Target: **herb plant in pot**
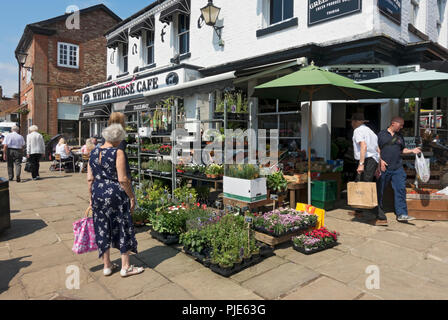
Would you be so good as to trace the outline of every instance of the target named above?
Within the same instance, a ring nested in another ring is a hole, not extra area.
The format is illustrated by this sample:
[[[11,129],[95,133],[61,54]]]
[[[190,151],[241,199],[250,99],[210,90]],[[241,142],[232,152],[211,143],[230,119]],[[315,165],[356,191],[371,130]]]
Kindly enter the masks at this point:
[[[279,195],[284,193],[287,189],[288,181],[284,178],[282,170],[277,172],[272,174],[268,176],[267,177],[267,186],[271,193],[271,194],[275,194]]]

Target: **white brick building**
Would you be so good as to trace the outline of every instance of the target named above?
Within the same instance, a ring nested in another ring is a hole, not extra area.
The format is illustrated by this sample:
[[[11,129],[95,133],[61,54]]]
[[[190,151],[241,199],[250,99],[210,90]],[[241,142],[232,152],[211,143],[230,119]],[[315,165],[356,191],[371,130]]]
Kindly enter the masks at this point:
[[[200,25],[201,8],[207,5],[207,0],[158,0],[119,24],[107,33],[108,78],[106,82],[83,89],[84,108],[94,110],[95,106],[110,105],[113,110],[124,110],[127,105],[135,103],[154,104],[157,100],[173,95],[182,96],[188,118],[196,118],[197,107],[201,110],[201,119],[211,118],[214,107],[214,92],[228,86],[230,79],[250,95],[254,87],[278,76],[297,70],[296,59],[303,57],[319,66],[359,79],[383,76],[414,69],[418,70],[421,63],[432,60],[444,60],[448,58],[448,25],[446,0],[214,0],[213,4],[221,9],[216,26],[224,27],[217,32],[205,24]],[[313,119],[315,139],[312,146],[320,156],[330,160],[332,138],[349,135],[346,120],[356,110],[365,111],[376,130],[384,129],[392,116],[399,113],[399,102],[391,100],[338,102],[330,101],[316,102]],[[306,107],[276,106],[276,102],[260,102],[253,97],[251,107],[254,127],[272,128],[278,126],[285,131],[285,138],[302,138],[301,149],[306,149],[307,127]],[[216,86],[208,87],[203,83],[187,88],[190,81],[209,78]],[[186,125],[190,131],[198,130],[194,125]],[[119,94],[119,86],[128,88]],[[279,116],[278,111],[290,112]],[[221,31],[222,41],[217,36]]]

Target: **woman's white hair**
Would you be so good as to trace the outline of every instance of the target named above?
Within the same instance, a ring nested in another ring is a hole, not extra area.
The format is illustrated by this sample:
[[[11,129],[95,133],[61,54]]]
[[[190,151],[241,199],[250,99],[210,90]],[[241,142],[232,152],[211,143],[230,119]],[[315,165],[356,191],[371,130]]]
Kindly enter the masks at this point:
[[[106,142],[114,143],[116,142],[120,142],[126,138],[126,133],[123,128],[120,124],[112,124],[106,128],[102,131],[102,135]]]
[[[38,127],[35,125],[33,125],[29,127],[29,131],[30,133],[33,132],[37,132],[38,131]]]

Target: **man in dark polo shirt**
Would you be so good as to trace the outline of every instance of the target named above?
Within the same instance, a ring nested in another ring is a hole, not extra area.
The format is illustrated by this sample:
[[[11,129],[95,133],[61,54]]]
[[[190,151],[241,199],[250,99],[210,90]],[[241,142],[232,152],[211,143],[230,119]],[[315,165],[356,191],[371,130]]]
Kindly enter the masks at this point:
[[[394,191],[395,213],[399,222],[406,222],[416,219],[413,217],[409,216],[406,201],[406,174],[403,168],[401,154],[410,154],[408,153],[418,154],[422,152],[419,148],[411,149],[405,148],[404,139],[402,135],[398,132],[403,128],[404,122],[403,118],[394,116],[388,129],[380,131],[378,137],[378,144],[380,151],[381,175],[379,183],[378,202],[378,210],[384,213],[383,206],[383,197],[384,189],[390,181]]]

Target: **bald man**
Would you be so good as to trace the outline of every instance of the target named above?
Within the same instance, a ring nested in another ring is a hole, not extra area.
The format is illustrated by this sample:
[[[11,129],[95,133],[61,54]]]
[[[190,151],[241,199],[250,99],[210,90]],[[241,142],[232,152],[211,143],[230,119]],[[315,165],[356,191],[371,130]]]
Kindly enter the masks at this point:
[[[381,175],[379,183],[378,200],[378,210],[384,213],[383,206],[383,197],[384,189],[390,181],[394,191],[395,213],[399,222],[406,222],[416,219],[413,217],[409,216],[406,201],[406,178],[407,176],[403,168],[403,165],[401,157],[402,154],[418,154],[422,152],[420,148],[409,149],[405,148],[404,138],[399,132],[403,127],[404,123],[404,119],[400,117],[394,117],[391,121],[390,125],[387,130],[382,130],[378,135],[378,144],[380,152]]]

